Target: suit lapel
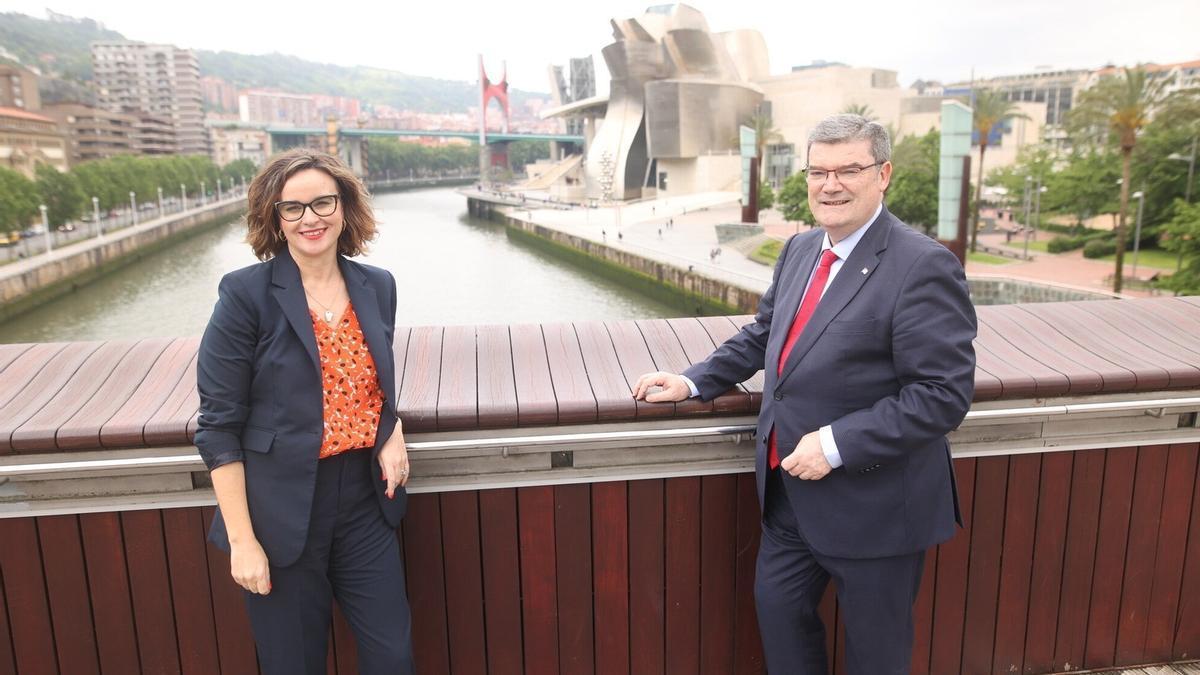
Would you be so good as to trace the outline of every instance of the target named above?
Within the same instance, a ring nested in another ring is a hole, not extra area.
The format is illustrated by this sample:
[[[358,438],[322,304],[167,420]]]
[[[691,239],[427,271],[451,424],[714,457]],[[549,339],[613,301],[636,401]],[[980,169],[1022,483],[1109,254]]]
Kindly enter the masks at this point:
[[[794,265],[789,263],[789,269],[780,280],[783,291],[776,305],[776,310],[772,318],[772,324],[775,329],[770,332],[767,349],[765,356],[770,369],[777,368],[779,358],[787,335],[798,311],[808,281],[825,237],[821,234],[811,238],[797,253],[798,259]]]
[[[339,263],[351,302],[355,308],[356,314],[368,348],[374,360],[380,383],[389,407],[394,410],[395,393],[394,358],[390,350],[381,316],[376,290],[368,283],[366,275],[359,268],[343,257],[339,256]]]
[[[283,248],[273,259],[272,276],[272,295],[279,304],[286,319],[303,344],[314,366],[319,372],[320,367],[314,330],[298,268],[287,248]]]
[[[789,355],[780,377],[781,382],[787,378],[819,338],[829,324],[857,294],[871,276],[879,262],[879,254],[886,248],[887,236],[894,220],[885,207],[855,247],[824,294]]]

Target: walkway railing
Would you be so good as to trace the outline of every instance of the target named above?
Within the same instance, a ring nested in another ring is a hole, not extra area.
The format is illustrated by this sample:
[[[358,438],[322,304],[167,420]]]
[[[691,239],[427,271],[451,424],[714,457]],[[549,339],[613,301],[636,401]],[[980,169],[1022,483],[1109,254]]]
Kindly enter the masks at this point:
[[[761,374],[710,403],[649,404],[631,399],[629,385],[644,370],[683,368],[735,332],[747,316],[595,323],[400,328],[396,332],[397,383],[414,469],[410,510],[401,530],[420,672],[763,672],[751,589],[760,520],[753,478],[753,419],[761,398]],[[913,673],[1039,673],[1184,660],[1200,652],[1200,297],[980,307],[976,402],[952,441],[966,528],[928,554],[917,619]],[[190,440],[196,426],[195,338],[0,346],[0,605],[0,672],[240,672],[254,667],[253,646],[226,558],[203,541],[214,498]],[[357,669],[348,629],[339,615],[332,633],[331,669],[346,674]],[[831,593],[822,607],[828,625],[836,626],[837,606]],[[829,630],[830,651],[839,660],[844,647],[839,630]]]

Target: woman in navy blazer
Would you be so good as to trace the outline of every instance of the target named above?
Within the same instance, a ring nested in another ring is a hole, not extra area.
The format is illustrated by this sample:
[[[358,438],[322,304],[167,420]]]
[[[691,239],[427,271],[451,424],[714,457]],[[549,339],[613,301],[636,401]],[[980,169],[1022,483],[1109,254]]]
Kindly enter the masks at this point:
[[[335,596],[356,636],[360,673],[412,673],[410,615],[395,528],[405,513],[409,461],[395,406],[395,368],[392,342],[396,309],[396,283],[388,271],[350,261],[375,236],[375,223],[366,188],[338,158],[299,148],[275,157],[254,179],[248,191],[248,242],[262,262],[227,274],[219,284],[219,298],[199,349],[197,377],[201,408],[195,442],[210,472],[219,507],[208,538],[230,555],[231,575],[243,589],[264,674],[324,674],[332,601]],[[335,338],[345,349],[332,360]]]

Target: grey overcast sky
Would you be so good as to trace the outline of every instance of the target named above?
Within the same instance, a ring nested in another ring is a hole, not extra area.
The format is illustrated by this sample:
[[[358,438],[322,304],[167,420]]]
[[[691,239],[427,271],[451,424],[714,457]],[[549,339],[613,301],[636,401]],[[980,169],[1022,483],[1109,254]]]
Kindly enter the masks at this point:
[[[490,74],[498,78],[501,60],[507,61],[511,87],[547,92],[546,64],[563,63],[572,56],[595,55],[601,90],[607,89],[607,75],[598,51],[612,40],[609,18],[639,16],[650,3],[621,0],[422,0],[406,2],[265,2],[222,0],[167,2],[160,0],[54,0],[54,12],[93,18],[131,39],[170,43],[189,48],[253,53],[282,52],[311,60],[346,65],[364,65],[447,79],[474,81],[477,55],[483,52]],[[765,35],[772,74],[819,59],[896,70],[903,87],[919,78],[951,81],[990,76],[1021,72],[1040,67],[1089,68],[1107,64],[1165,63],[1200,59],[1200,3],[1195,0],[999,0],[987,3],[974,0],[862,0],[846,3],[763,0],[697,0],[689,4],[703,12],[714,32],[751,27]],[[0,9],[45,17],[46,0],[0,0]]]

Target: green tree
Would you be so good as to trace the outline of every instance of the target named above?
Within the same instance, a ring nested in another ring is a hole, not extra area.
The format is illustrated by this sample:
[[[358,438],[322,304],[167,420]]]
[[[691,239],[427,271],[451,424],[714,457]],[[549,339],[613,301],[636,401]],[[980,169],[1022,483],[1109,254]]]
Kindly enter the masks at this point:
[[[523,140],[510,143],[508,150],[509,162],[515,173],[522,171],[526,165],[550,157],[549,142]],[[447,159],[451,159],[453,151],[442,153]],[[462,168],[461,165],[446,166],[446,168]],[[450,150],[451,146],[445,149]]]
[[[1006,99],[1002,93],[998,91],[986,89],[972,92],[974,101],[969,102],[973,110],[973,131],[978,134],[979,152],[978,175],[974,200],[972,223],[970,238],[970,251],[975,252],[980,220],[981,192],[984,180],[984,159],[990,136],[997,127],[1007,121],[1020,118],[1029,119],[1025,114],[1019,112],[1015,103]]]
[[[772,118],[759,110],[757,110],[741,124],[753,129],[755,133],[756,149],[756,157],[761,161],[765,154],[767,145],[779,142],[784,138],[774,126]],[[734,140],[735,145],[740,144],[740,137]]]
[[[61,172],[47,164],[38,164],[35,173],[35,182],[37,191],[42,203],[48,207],[47,216],[51,226],[56,227],[79,217],[82,212],[85,198],[77,180],[73,175]]]
[[[1138,136],[1137,143],[1131,158],[1131,182],[1135,189],[1142,189],[1146,192],[1143,234],[1155,234],[1161,225],[1172,217],[1174,200],[1187,196],[1188,162],[1168,159],[1172,155],[1185,159],[1191,152],[1193,140],[1200,137],[1200,92],[1193,90],[1174,93],[1165,99]],[[1195,183],[1190,191],[1193,201],[1199,196]]]
[[[890,212],[905,222],[932,235],[936,230],[938,214],[938,199],[940,133],[934,129],[922,136],[907,136],[896,145],[893,152],[893,173],[886,197],[887,206]]]
[[[852,103],[845,106],[840,113],[845,114],[852,114],[861,116],[872,121],[876,120],[878,118],[868,104]]]
[[[771,208],[775,203],[775,193],[768,181],[762,181],[760,184],[758,199],[759,197],[758,205],[760,212]]]
[[[23,175],[5,167],[0,167],[0,232],[18,231],[27,225],[38,212],[38,197],[35,185]]]
[[[809,225],[816,225],[809,205],[808,194],[808,187],[805,174],[802,172],[794,174],[787,179],[780,191],[776,199],[779,209],[786,220],[792,222],[802,222]]]
[[[1132,156],[1141,130],[1147,125],[1152,114],[1162,103],[1165,98],[1163,80],[1150,77],[1145,69],[1139,68],[1126,68],[1118,75],[1106,76],[1081,94],[1069,115],[1068,122],[1073,140],[1080,142],[1102,139],[1118,146],[1122,159],[1122,178],[1116,235],[1115,265],[1113,287],[1114,293],[1120,293],[1123,283],[1123,266],[1126,241],[1126,221],[1130,191]]]
[[[230,187],[244,180],[248,183],[254,176],[257,172],[257,168],[252,160],[246,158],[242,158],[231,162],[222,167],[221,174],[224,183]]]
[[[1183,295],[1193,295],[1200,294],[1200,203],[1189,204],[1181,200],[1176,200],[1173,205],[1173,217],[1166,223],[1161,244],[1168,250],[1179,253],[1183,264],[1177,272],[1160,281],[1159,286]]]

